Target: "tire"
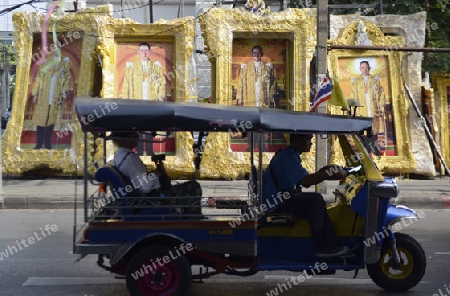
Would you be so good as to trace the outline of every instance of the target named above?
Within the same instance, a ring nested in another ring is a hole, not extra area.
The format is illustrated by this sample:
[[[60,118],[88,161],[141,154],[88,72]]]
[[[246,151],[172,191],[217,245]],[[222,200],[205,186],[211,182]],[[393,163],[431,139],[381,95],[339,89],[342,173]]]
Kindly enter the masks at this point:
[[[418,284],[424,275],[426,268],[426,259],[424,251],[419,243],[415,239],[408,235],[400,233],[395,233],[396,244],[402,263],[400,269],[394,269],[388,265],[393,253],[390,248],[389,243],[385,240],[382,247],[380,259],[377,263],[367,265],[366,267],[369,275],[375,284],[387,291],[396,292],[403,292],[409,290]]]
[[[126,286],[131,296],[178,296],[187,295],[189,289],[191,284],[191,268],[186,257],[175,252],[174,248],[163,246],[152,246],[141,249],[133,255],[127,266],[126,273]],[[164,265],[163,258],[168,256],[170,261]]]

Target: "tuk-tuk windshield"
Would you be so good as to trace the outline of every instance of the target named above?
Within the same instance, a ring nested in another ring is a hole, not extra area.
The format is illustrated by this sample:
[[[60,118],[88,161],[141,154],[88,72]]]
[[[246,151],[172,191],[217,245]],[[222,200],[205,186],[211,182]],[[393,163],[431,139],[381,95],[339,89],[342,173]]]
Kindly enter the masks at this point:
[[[376,165],[373,161],[370,155],[365,148],[358,135],[353,134],[351,135],[343,135],[339,136],[339,140],[344,156],[346,166],[353,167],[357,166],[362,165],[365,171],[367,177],[369,181],[382,181],[383,177]]]

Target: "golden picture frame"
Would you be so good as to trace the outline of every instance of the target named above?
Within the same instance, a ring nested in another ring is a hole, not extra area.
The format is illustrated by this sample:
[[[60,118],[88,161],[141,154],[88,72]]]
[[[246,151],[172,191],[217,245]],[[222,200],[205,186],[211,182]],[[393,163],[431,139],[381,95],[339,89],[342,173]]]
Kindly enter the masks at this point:
[[[240,9],[211,8],[199,17],[200,24],[203,34],[206,52],[211,63],[212,75],[212,98],[215,103],[225,105],[236,105],[233,95],[240,68],[235,66],[247,61],[243,52],[250,56],[254,45],[262,45],[267,55],[262,57],[263,62],[270,62],[266,59],[270,53],[274,70],[284,77],[276,77],[278,83],[283,85],[285,92],[284,105],[287,110],[309,110],[310,95],[309,76],[309,67],[315,48],[316,38],[316,14],[314,9],[291,9],[262,16]],[[245,177],[250,171],[250,154],[242,150],[233,151],[230,133],[210,133],[207,138],[200,165],[200,178],[216,178],[233,179]],[[263,166],[267,165],[274,153],[270,152],[263,152]],[[284,62],[277,57],[284,55]],[[281,44],[282,49],[278,48],[276,44]],[[281,67],[277,68],[281,63],[285,64]]]
[[[20,175],[26,172],[41,169],[48,169],[56,174],[61,173],[65,175],[81,175],[83,171],[83,136],[75,114],[74,101],[77,96],[90,97],[93,91],[95,62],[91,59],[96,49],[98,36],[97,31],[99,18],[110,15],[110,7],[103,7],[85,9],[78,12],[59,16],[52,14],[48,21],[47,42],[46,49],[42,48],[42,32],[44,15],[39,13],[22,12],[13,14],[15,46],[18,58],[16,81],[11,118],[2,140],[3,150],[3,174]],[[57,86],[53,88],[53,96],[45,94],[50,83]],[[55,45],[53,38],[53,27],[58,40]],[[47,78],[53,76],[56,82],[51,82]],[[47,118],[41,122],[40,118]]]
[[[330,74],[338,79],[345,99],[352,99],[362,106],[357,108],[357,115],[374,117],[372,128],[374,136],[370,137],[364,136],[365,144],[377,166],[385,173],[406,173],[415,168],[415,161],[411,149],[407,120],[409,103],[408,98],[404,91],[401,76],[401,70],[402,54],[397,51],[387,50],[383,51],[367,50],[363,51],[334,49],[328,52]],[[366,36],[374,46],[385,46],[400,47],[405,45],[404,37],[385,36],[379,28],[372,23],[366,21],[364,23]],[[357,37],[358,26],[362,26],[360,21],[355,21],[346,28],[337,39],[331,40],[328,44],[335,45],[354,45]],[[335,146],[331,162],[339,162],[340,151]],[[342,110],[336,106],[329,106],[330,113],[343,114]]]
[[[123,20],[112,20],[104,30],[99,44],[103,73],[101,97],[106,98],[164,100],[178,102],[188,102],[194,100],[189,90],[192,79],[189,74],[192,67],[191,58],[194,50],[195,20],[192,16],[167,21],[161,20],[151,24],[139,24],[129,19]],[[150,153],[162,153],[167,154],[165,164],[168,174],[173,178],[191,178],[195,173],[193,145],[194,141],[191,132],[175,132],[174,136],[168,137],[164,143],[154,143],[150,146],[146,143],[141,155],[141,158],[149,170],[153,170],[155,166],[151,159]],[[158,89],[147,90],[148,98],[143,95],[144,91],[127,82],[127,75],[139,75],[132,71],[128,72],[127,68],[134,69],[135,65],[141,66],[138,50],[144,43],[150,46],[150,59],[154,65],[158,64],[157,72],[153,72],[149,77],[158,82],[151,85],[158,85]],[[112,157],[114,150],[112,143],[108,143],[107,148],[109,157]],[[158,97],[149,97],[153,94],[159,94]],[[155,138],[158,142],[162,138]],[[99,144],[99,151],[103,150]],[[148,150],[149,146],[153,151]],[[130,91],[134,87],[135,91]]]
[[[433,87],[436,94],[435,103],[437,117],[433,118],[438,126],[440,126],[440,150],[443,158],[448,167],[450,165],[450,74],[432,74]]]

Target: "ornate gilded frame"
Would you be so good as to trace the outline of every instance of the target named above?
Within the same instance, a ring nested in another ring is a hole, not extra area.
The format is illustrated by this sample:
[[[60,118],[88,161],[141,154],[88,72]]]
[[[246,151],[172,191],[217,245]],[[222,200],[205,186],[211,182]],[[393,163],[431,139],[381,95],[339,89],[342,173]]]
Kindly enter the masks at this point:
[[[11,175],[19,175],[27,171],[43,168],[48,168],[56,173],[62,171],[63,174],[82,174],[80,167],[83,163],[83,138],[74,110],[70,125],[72,134],[70,149],[20,149],[21,135],[24,125],[24,117],[30,81],[32,62],[33,38],[42,32],[44,14],[23,12],[13,14],[15,44],[18,60],[16,79],[16,86],[13,99],[12,114],[11,118],[2,140],[3,150],[3,173]],[[84,73],[78,77],[77,96],[90,97],[92,92],[94,81],[94,68],[95,62],[92,57],[97,45],[97,39],[98,19],[110,14],[111,7],[107,6],[84,9],[77,13],[71,13],[58,17],[54,14],[50,16],[48,23],[48,32],[51,33],[53,24],[55,24],[56,32],[61,33],[74,32],[82,33],[82,46],[79,73]]]
[[[289,86],[288,103],[290,110],[309,110],[309,65],[314,53],[316,40],[316,12],[312,9],[291,9],[262,16],[240,9],[231,9],[213,8],[198,17],[203,34],[207,54],[212,66],[212,96],[216,104],[231,105],[232,95],[232,64],[233,40],[237,38],[278,39],[288,40],[286,63],[288,76],[286,82]],[[250,170],[250,153],[240,152],[232,152],[230,148],[230,137],[228,133],[210,133],[207,138],[205,147],[200,166],[200,177],[205,178],[219,178],[232,179],[244,177]],[[268,165],[273,153],[263,152],[263,164]]]
[[[168,21],[160,20],[152,24],[139,24],[129,19],[121,20],[111,20],[106,27],[100,39],[100,54],[102,58],[103,77],[102,86],[101,97],[106,98],[111,98],[116,97],[118,85],[116,75],[116,44],[123,42],[169,42],[173,43],[173,61],[174,69],[172,69],[175,78],[174,101],[179,102],[186,102],[190,100],[189,81],[193,78],[189,76],[189,69],[192,68],[191,57],[194,48],[195,20],[192,16]],[[194,141],[190,132],[176,132],[175,137],[175,156],[167,156],[165,166],[169,175],[173,178],[188,178],[195,174],[193,143]],[[151,156],[141,156],[142,160],[150,170],[154,169],[154,164],[151,160]],[[108,145],[108,156],[112,156],[114,149],[113,145]],[[99,154],[95,159],[102,160]]]
[[[450,114],[449,110],[450,106],[450,97],[449,93],[450,89],[450,74],[436,74],[432,75],[433,87],[435,91],[437,96],[435,101],[435,105],[439,118],[437,119],[438,126],[440,126],[440,145],[441,149],[440,150],[443,158],[447,165],[450,166],[450,129],[449,125],[450,121]],[[434,117],[433,120],[436,120]]]
[[[344,69],[340,69],[339,59],[375,60],[379,59],[387,61],[384,67],[388,74],[384,73],[387,77],[391,103],[392,103],[392,113],[395,132],[396,148],[396,156],[391,156],[383,155],[377,156],[373,155],[373,159],[381,171],[388,173],[403,173],[408,172],[415,168],[416,164],[411,149],[411,145],[407,127],[408,109],[409,105],[408,99],[404,91],[401,76],[401,70],[402,54],[397,51],[387,50],[383,51],[367,50],[363,51],[349,50],[330,50],[328,56],[330,67],[331,75],[338,77],[346,99],[350,98],[349,94],[346,95],[345,87],[346,79],[349,80],[354,77],[352,72]],[[399,47],[404,46],[405,42],[403,37],[384,36],[381,30],[371,22],[364,21],[364,23],[368,37],[374,46],[384,46]],[[330,41],[329,44],[336,45],[354,45],[359,21],[355,21],[342,31],[338,38]],[[339,148],[334,145],[332,162],[336,162],[341,161]],[[343,114],[339,107],[329,107],[330,112],[336,114]]]

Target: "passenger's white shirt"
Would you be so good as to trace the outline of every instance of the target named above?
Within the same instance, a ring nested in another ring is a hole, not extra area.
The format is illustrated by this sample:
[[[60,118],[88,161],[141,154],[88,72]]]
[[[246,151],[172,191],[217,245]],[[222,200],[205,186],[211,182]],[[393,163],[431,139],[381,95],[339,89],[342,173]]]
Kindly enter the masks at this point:
[[[131,184],[134,188],[134,189],[138,189],[145,193],[148,193],[155,189],[160,188],[159,178],[156,174],[152,173],[147,173],[146,168],[144,164],[137,154],[128,148],[118,147],[118,148],[114,155],[114,164],[120,171],[124,175],[130,178]]]

